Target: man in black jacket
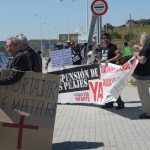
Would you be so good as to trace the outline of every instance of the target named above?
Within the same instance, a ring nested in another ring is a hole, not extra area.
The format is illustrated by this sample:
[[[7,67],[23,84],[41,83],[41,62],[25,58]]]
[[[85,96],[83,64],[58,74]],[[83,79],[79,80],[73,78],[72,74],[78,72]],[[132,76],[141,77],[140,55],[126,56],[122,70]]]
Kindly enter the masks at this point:
[[[38,72],[42,72],[42,60],[41,56],[30,47],[27,39],[25,35],[21,34],[16,37],[20,40],[21,45],[20,43],[21,49],[23,49],[26,54],[29,58],[31,62],[32,70],[33,71]]]
[[[9,62],[8,68],[11,69],[8,75],[0,78],[0,85],[6,85],[13,84],[17,82],[21,79],[25,72],[26,71],[30,71],[31,69],[31,63],[27,55],[21,50],[20,50],[19,46],[20,42],[16,37],[11,37],[6,40],[6,47],[8,52],[13,58],[10,63]]]

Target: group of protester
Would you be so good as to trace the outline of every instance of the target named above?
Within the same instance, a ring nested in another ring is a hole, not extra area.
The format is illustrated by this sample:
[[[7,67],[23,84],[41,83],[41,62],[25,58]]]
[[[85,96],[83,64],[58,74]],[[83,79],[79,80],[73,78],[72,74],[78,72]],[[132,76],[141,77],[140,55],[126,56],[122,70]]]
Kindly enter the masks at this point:
[[[94,47],[91,45],[87,45],[87,43],[81,46],[72,42],[68,41],[65,46],[61,44],[56,46],[58,50],[66,48],[70,48],[72,53],[72,57],[73,65],[80,65],[85,63],[85,58],[87,59],[86,64],[99,63],[97,64],[104,63],[107,65],[107,63],[112,63],[122,65],[131,58],[133,54],[130,48],[125,41],[124,46],[122,53],[118,50],[117,46],[111,43],[111,39],[110,34],[106,33],[101,36],[103,46],[99,44]],[[15,37],[11,37],[6,40],[6,49],[10,56],[12,56],[12,60],[9,62],[7,68],[11,69],[8,75],[0,78],[0,85],[6,85],[13,84],[17,82],[21,79],[25,72],[25,71],[29,71],[42,72],[42,61],[41,56],[30,47],[27,39],[25,35],[21,34]],[[135,78],[137,83],[137,87],[143,110],[143,114],[140,115],[139,118],[144,119],[150,119],[150,63],[150,35],[146,33],[143,33],[140,38],[140,45],[133,45],[136,50],[134,55],[138,60],[139,62],[133,74]],[[124,103],[120,95],[116,101],[118,105],[115,109],[120,109],[124,108]],[[113,108],[113,102],[109,102],[104,105],[103,108]],[[46,70],[51,59],[50,56],[45,66]]]
[[[137,50],[136,51],[134,54],[134,56],[138,59],[139,63],[137,65],[133,74],[136,80],[139,97],[141,101],[142,105],[143,113],[138,117],[141,119],[150,119],[150,35],[146,33],[142,33],[140,39],[140,45],[134,45],[133,48]],[[110,35],[106,33],[102,35],[102,41],[104,45],[105,46],[101,48],[101,54],[100,56],[101,62],[109,63],[107,62],[119,64],[118,63],[118,61],[120,65],[124,63],[130,59],[133,55],[133,54],[127,42],[124,43],[124,47],[122,53],[122,55],[120,51],[119,52],[116,46],[110,42],[111,40]],[[117,102],[118,106],[117,109],[120,109],[124,107],[124,102],[122,101],[120,95],[119,97],[116,102]],[[113,102],[111,102],[104,105],[103,108],[109,108],[113,107]]]
[[[146,33],[142,33],[140,39],[140,45],[135,45],[133,46],[136,51],[134,54],[134,55],[138,60],[139,62],[133,74],[136,80],[138,92],[142,105],[143,113],[138,117],[141,119],[150,119],[150,35]],[[118,61],[120,65],[124,63],[132,57],[132,52],[130,48],[127,43],[124,43],[123,54],[123,56],[121,53],[114,44],[110,43],[111,39],[110,35],[106,33],[102,35],[102,41],[104,45],[104,47],[101,47],[100,60],[102,62],[109,63],[107,62],[118,64]],[[124,102],[122,101],[120,95],[116,102],[118,103],[117,109],[122,109],[124,106]],[[109,108],[113,107],[113,102],[109,102],[104,105],[103,108]]]
[[[124,58],[120,51],[118,50],[117,46],[111,43],[111,38],[109,34],[107,33],[106,33],[102,35],[102,40],[103,46],[102,46],[99,44],[95,45],[97,46],[91,45],[87,45],[86,43],[83,45],[76,44],[73,42],[68,41],[65,46],[62,44],[57,45],[57,50],[65,49],[66,48],[70,48],[72,53],[72,59],[73,65],[77,65],[86,64],[90,65],[91,64],[104,62],[106,63],[110,62],[111,63],[116,63],[120,65],[125,63],[125,59],[122,58]],[[117,105],[116,109],[120,109],[124,108],[124,103],[121,98],[120,95],[118,99],[117,100],[118,107]],[[102,107],[105,108],[112,108],[113,106],[113,102],[109,102],[111,103],[107,103]],[[46,61],[45,69],[47,69],[49,63],[51,59],[50,60],[50,56],[47,62]],[[126,52],[125,49],[124,52]],[[127,53],[126,54],[127,56]]]
[[[140,39],[140,45],[134,45],[133,48],[136,49],[136,52],[134,52],[134,56],[138,59],[139,63],[137,65],[133,74],[136,80],[139,97],[141,101],[142,105],[143,113],[138,117],[141,119],[150,119],[150,35],[146,33],[142,33]],[[117,49],[117,48],[114,44],[110,43],[111,38],[110,38],[109,34],[106,34],[102,35],[102,42],[103,42],[105,47],[103,49],[102,47],[101,60],[103,62],[109,63],[108,62],[112,63],[116,63],[119,59],[122,59],[121,54]],[[124,43],[124,46],[123,53],[126,61],[130,59],[132,57],[132,53],[127,43]],[[120,95],[119,97],[116,102],[117,102],[118,106],[117,108],[120,109],[124,107],[124,102],[122,101]],[[105,104],[104,108],[108,108],[113,107],[113,103],[111,102],[106,104]],[[122,61],[121,61],[121,63],[125,61]]]
[[[117,47],[115,44],[111,43],[111,39],[110,34],[106,33],[104,34],[103,34],[101,38],[102,40],[102,46],[101,44],[97,44],[96,46],[84,44],[83,46],[78,46],[80,45],[73,43],[75,42],[68,42],[65,46],[61,44],[62,45],[58,45],[57,49],[71,48],[72,54],[73,65],[90,64],[96,63],[100,64],[101,63],[105,63],[107,66],[107,63],[112,63],[120,65],[124,64],[127,61],[133,56],[137,56],[136,57],[139,61],[139,62],[133,74],[134,77],[136,78],[138,91],[140,99],[142,103],[143,113],[138,117],[142,119],[149,118],[150,118],[150,91],[149,93],[150,80],[150,35],[146,33],[143,33],[140,38],[140,45],[134,45],[132,49],[136,49],[137,52],[133,54],[133,52],[127,42],[125,42],[121,52]],[[124,103],[122,100],[120,95],[116,101],[118,105],[115,109],[120,109],[124,108]],[[106,108],[112,108],[114,103],[110,102],[101,107]],[[47,61],[47,67],[50,60],[50,58],[48,63]],[[76,62],[73,60],[77,60]]]

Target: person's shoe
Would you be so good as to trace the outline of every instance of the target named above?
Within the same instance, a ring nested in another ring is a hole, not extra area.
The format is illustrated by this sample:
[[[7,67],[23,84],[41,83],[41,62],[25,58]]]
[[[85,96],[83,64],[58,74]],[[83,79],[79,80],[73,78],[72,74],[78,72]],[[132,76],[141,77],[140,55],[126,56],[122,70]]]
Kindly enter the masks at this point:
[[[149,116],[144,113],[138,116],[140,117],[138,118],[143,119],[150,119],[150,116]]]
[[[113,108],[113,102],[108,102],[110,103],[106,103],[106,104],[101,107],[103,108]]]
[[[116,108],[118,110],[122,109],[123,107],[124,109],[124,102],[122,100],[121,104],[120,102]]]

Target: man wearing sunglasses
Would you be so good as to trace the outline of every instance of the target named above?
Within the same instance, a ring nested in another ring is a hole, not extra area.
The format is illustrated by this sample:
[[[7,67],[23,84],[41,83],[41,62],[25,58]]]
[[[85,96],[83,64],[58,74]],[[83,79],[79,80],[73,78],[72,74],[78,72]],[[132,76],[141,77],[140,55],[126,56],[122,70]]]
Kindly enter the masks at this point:
[[[116,64],[116,62],[120,59],[121,55],[122,54],[118,51],[120,50],[117,50],[117,46],[111,43],[111,38],[109,34],[108,33],[104,33],[101,38],[102,40],[103,45],[104,43],[104,47],[101,48],[101,62],[109,63],[113,63]],[[120,95],[119,97],[116,102],[117,102],[118,106],[117,105],[116,109],[120,109],[124,108],[124,103],[121,98]],[[113,102],[108,102],[110,103],[106,103],[103,107],[104,108],[112,108],[113,106]]]

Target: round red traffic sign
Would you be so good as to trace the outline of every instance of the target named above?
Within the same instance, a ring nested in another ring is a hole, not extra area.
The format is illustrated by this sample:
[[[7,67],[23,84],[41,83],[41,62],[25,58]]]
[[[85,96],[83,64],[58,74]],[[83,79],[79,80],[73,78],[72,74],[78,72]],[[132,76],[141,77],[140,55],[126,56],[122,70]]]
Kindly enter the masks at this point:
[[[107,0],[96,0],[94,1],[93,1],[91,5],[91,9],[94,15],[97,16],[101,16],[106,13],[106,12],[108,9],[108,5],[106,1]]]

